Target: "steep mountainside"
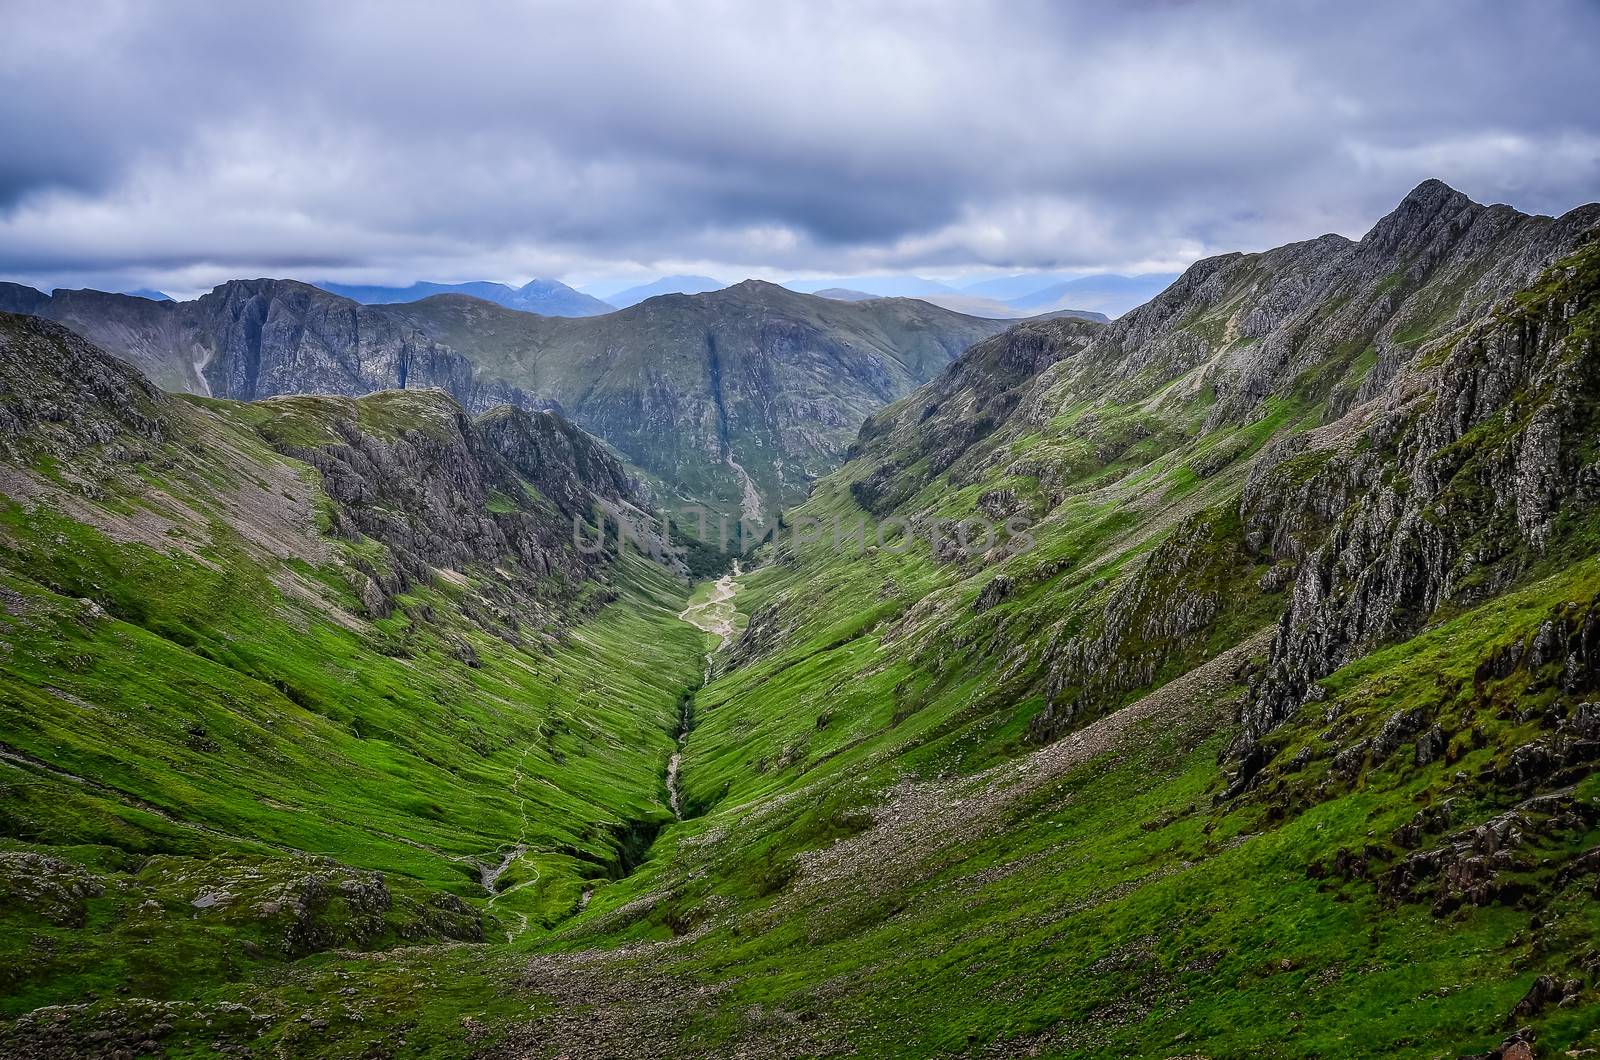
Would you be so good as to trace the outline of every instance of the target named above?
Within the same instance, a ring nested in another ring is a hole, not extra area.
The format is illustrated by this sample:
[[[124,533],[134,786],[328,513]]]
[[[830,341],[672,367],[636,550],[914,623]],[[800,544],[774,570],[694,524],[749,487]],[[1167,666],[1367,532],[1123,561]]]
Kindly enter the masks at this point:
[[[1000,330],[1000,323],[969,318],[907,299],[844,305],[752,281],[708,295],[663,297],[618,313],[583,319],[541,317],[458,296],[433,297],[416,303],[364,306],[294,281],[233,281],[192,302],[169,304],[87,291],[57,291],[53,298],[13,285],[0,289],[0,308],[54,318],[136,366],[164,388],[246,400],[291,393],[363,394],[379,389],[440,387],[473,412],[503,404],[558,408],[679,494],[736,518],[803,497],[809,480],[834,465],[863,417],[930,378],[971,342]]]
[[[1600,788],[1593,617],[1600,604],[1600,451],[1600,206],[1550,220],[1482,206],[1430,181],[1359,242],[1333,238],[1199,263],[1153,303],[1102,329],[1069,321],[1030,323],[973,348],[936,381],[870,420],[845,467],[819,483],[763,566],[736,586],[749,625],[696,698],[681,770],[693,823],[569,931],[573,944],[688,935],[650,960],[650,971],[727,990],[684,1022],[727,1046],[770,1035],[792,1056],[846,1048],[872,1054],[1451,1055],[1497,1049],[1512,1039],[1594,1046]],[[607,1009],[586,1041],[606,1043],[626,1025],[622,1009]],[[954,521],[1011,519],[1015,531],[958,533]],[[760,1010],[785,1021],[729,1025],[718,1013]],[[611,974],[642,974],[619,956]]]
[[[414,334],[452,349],[469,349],[482,372],[513,381],[528,393],[552,400],[576,422],[615,445],[626,457],[692,497],[707,497],[733,515],[774,512],[777,503],[802,498],[811,479],[833,466],[865,416],[931,378],[971,343],[1001,329],[1001,323],[964,317],[906,298],[848,304],[797,294],[772,284],[748,281],[710,294],[661,296],[603,318],[579,321],[546,321],[496,310],[464,299],[436,299],[403,308]]]
[[[319,288],[363,304],[384,304],[413,302],[439,294],[460,294],[493,302],[507,308],[549,316],[576,317],[599,315],[615,311],[616,306],[592,297],[555,280],[535,279],[517,288],[494,282],[482,281],[448,284],[423,281],[404,287],[350,285],[327,282],[316,284]]]
[[[78,1039],[69,1025],[0,1027],[0,1053],[23,1056],[112,1054],[188,1026],[185,1004],[197,991],[255,995],[282,967],[311,953],[516,936],[571,914],[588,882],[623,873],[669,812],[663,780],[680,693],[699,673],[700,637],[673,618],[685,595],[671,570],[629,549],[592,553],[575,542],[573,520],[633,514],[626,475],[612,456],[556,416],[501,409],[473,422],[442,392],[385,392],[361,398],[289,397],[251,404],[164,395],[127,366],[52,322],[0,314],[0,895],[1,996],[6,1014],[129,991],[150,1001],[135,1029]],[[218,1030],[252,1028],[250,1010],[222,1005],[203,1017]],[[271,1034],[292,1054],[317,1034],[285,1023]]]
[[[1549,219],[1481,205],[1429,181],[1358,242],[1336,237],[1199,262],[1156,299],[1110,324],[1036,319],[980,340],[929,382],[869,417],[846,454],[746,564],[692,594],[636,549],[589,555],[553,528],[631,503],[623,469],[561,419],[503,410],[470,419],[439,393],[233,401],[165,396],[54,324],[0,317],[0,483],[11,507],[0,509],[0,944],[8,961],[0,1053],[49,1056],[144,1051],[505,1057],[810,1056],[1583,1056],[1600,1039],[1600,204]],[[542,379],[519,328],[582,328],[443,297],[387,318],[423,344],[488,334],[481,356]],[[705,323],[703,299],[655,299],[630,312],[719,351],[770,324],[784,300],[741,284]],[[611,332],[593,359],[653,364]]]

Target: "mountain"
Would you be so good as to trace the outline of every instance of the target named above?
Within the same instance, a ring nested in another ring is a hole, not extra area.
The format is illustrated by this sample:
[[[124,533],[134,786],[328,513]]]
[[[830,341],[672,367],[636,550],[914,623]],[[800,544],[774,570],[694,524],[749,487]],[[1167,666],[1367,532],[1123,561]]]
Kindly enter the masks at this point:
[[[161,303],[131,296],[87,290],[57,290],[49,297],[29,288],[0,283],[0,311],[29,313],[58,321],[134,366],[164,390],[249,399],[285,394],[310,393],[357,395],[388,388],[442,387],[477,412],[502,403],[531,404],[516,388],[494,381],[477,381],[472,363],[457,352],[426,343],[418,346],[413,335],[391,317],[391,306],[366,307],[297,281],[254,280],[229,282],[193,302]]]
[[[81,337],[44,319],[0,316],[0,769],[0,1054],[22,1056],[249,1053],[354,1056],[1562,1056],[1593,1048],[1600,787],[1600,203],[1552,219],[1480,204],[1430,180],[1357,241],[1335,236],[1197,262],[1160,295],[1112,322],[1028,320],[987,336],[861,425],[842,465],[816,480],[760,547],[713,583],[687,585],[669,542],[644,525],[625,469],[561,416],[500,408],[475,418],[438,390],[242,401],[164,394]],[[721,358],[743,327],[879,305],[827,302],[749,282],[712,295],[664,298],[597,320],[552,321],[451,295],[383,315],[417,349],[461,327],[525,348],[510,326],[583,330],[636,315],[718,352],[723,377],[753,378],[747,358]],[[645,546],[585,547],[601,516],[627,519]],[[633,356],[621,333],[594,333],[594,357],[625,368]]]
[[[387,304],[412,302],[438,294],[461,294],[486,300],[509,308],[548,316],[577,317],[598,315],[615,311],[615,306],[591,297],[555,280],[535,279],[517,289],[487,280],[452,284],[417,282],[408,287],[360,286],[324,282],[316,284],[319,288],[363,304]]]
[[[1030,295],[1047,287],[1065,282],[1075,278],[1068,275],[1049,272],[1028,272],[984,280],[964,285],[959,290],[964,294],[1005,302]]]
[[[788,289],[805,293],[812,293],[831,288],[842,288],[864,292],[880,297],[921,297],[927,295],[956,293],[952,288],[942,283],[911,275],[881,275],[873,276],[835,277],[790,281],[783,284]]]
[[[134,365],[143,375],[164,389],[181,392],[209,393],[209,385],[202,372],[208,354],[194,348],[198,330],[189,322],[201,312],[199,302],[159,302],[137,296],[88,290],[57,289],[49,296],[30,287],[0,282],[0,312],[31,314],[57,320]]]
[[[728,286],[723,282],[709,277],[690,275],[673,275],[660,278],[650,283],[624,289],[606,296],[606,302],[620,308],[630,307],[650,298],[668,294],[698,294],[716,291]]]
[[[549,401],[670,487],[726,515],[770,518],[780,505],[803,497],[810,481],[835,465],[863,417],[933,376],[971,343],[1000,330],[1000,324],[958,315],[908,298],[849,303],[802,295],[761,281],[748,281],[707,294],[660,296],[601,319],[559,322],[513,317],[464,299],[436,299],[406,307],[402,325],[421,342],[469,351],[480,381],[490,376],[512,383],[533,399]]]
[[[1066,309],[1056,309],[1047,314],[1034,314],[991,299],[960,294],[924,294],[915,296],[924,302],[967,315],[992,319],[1015,319],[1048,315],[1068,315],[1087,320],[1104,322],[1108,319],[1103,313]],[[841,301],[864,301],[882,296],[845,288],[825,288],[813,292],[816,296]]]
[[[1164,289],[1178,277],[1172,274],[1146,274],[1130,277],[1104,273],[1050,284],[1023,295],[1006,299],[1006,303],[1015,309],[1030,314],[1048,312],[1063,309],[1079,309],[1095,311],[1114,317],[1146,302]],[[994,285],[1003,287],[1004,281],[990,281]]]
[[[503,303],[508,308],[552,316],[575,317],[600,315],[614,311],[618,307],[580,292],[558,281],[535,279],[518,288],[514,301]]]
[[[169,304],[89,291],[59,291],[52,297],[12,285],[0,285],[0,308],[54,318],[138,367],[165,389],[246,400],[293,393],[361,394],[391,388],[441,387],[475,413],[502,404],[558,408],[663,483],[668,494],[726,515],[770,518],[779,505],[803,497],[809,481],[833,466],[862,418],[929,379],[970,344],[1001,329],[998,323],[965,317],[916,301],[891,299],[852,304],[801,295],[754,280],[706,295],[660,297],[618,313],[580,319],[535,316],[459,295],[435,296],[418,302],[365,306],[292,280],[233,281],[192,302]]]
[[[169,295],[157,290],[146,288],[141,288],[126,292],[131,296],[144,298],[156,301],[174,301]]]
[[[570,907],[587,879],[625,872],[643,833],[670,817],[659,788],[681,689],[699,675],[700,635],[674,618],[683,598],[674,571],[629,547],[590,550],[597,518],[640,520],[625,474],[603,447],[554,415],[501,408],[475,420],[438,390],[272,399],[252,404],[165,395],[127,366],[54,322],[0,313],[0,781],[5,791],[0,875],[4,1014],[12,1018],[51,997],[120,996],[125,956],[138,954],[136,999],[273,975],[309,955],[432,943],[484,943]],[[25,1019],[0,1021],[0,1051],[10,1056],[114,1055],[175,1033],[158,1001],[131,1027],[82,1037],[64,1025],[36,1036]],[[482,904],[538,883],[541,897],[502,922]],[[230,1037],[240,1010],[222,1007],[211,1029]],[[634,539],[662,548],[640,522]]]
[[[936,293],[917,296],[925,301],[955,311],[993,319],[1018,319],[1028,314],[1002,303],[991,299],[962,294],[941,294]]]
[[[946,295],[933,294],[920,296],[922,300],[958,312],[994,319],[1019,319],[1049,315],[1068,315],[1081,319],[1102,322],[1108,321],[1106,315],[1096,311],[1056,306],[1036,312],[1017,308],[995,300],[963,294]]]
[[[971,348],[937,379],[868,420],[845,466],[818,482],[760,568],[734,586],[748,625],[693,699],[696,724],[681,761],[685,805],[702,820],[645,878],[627,881],[563,937],[567,948],[678,934],[650,969],[731,992],[686,1019],[696,1029],[756,1001],[797,1013],[791,1054],[1006,1055],[1486,1055],[1521,1032],[1554,1055],[1592,1039],[1593,1022],[1567,1022],[1590,977],[1600,791],[1599,561],[1600,204],[1553,219],[1477,203],[1429,181],[1357,242],[1338,236],[1198,262],[1155,300],[1106,326],[1063,320],[1024,323]],[[783,986],[754,983],[781,967]]]

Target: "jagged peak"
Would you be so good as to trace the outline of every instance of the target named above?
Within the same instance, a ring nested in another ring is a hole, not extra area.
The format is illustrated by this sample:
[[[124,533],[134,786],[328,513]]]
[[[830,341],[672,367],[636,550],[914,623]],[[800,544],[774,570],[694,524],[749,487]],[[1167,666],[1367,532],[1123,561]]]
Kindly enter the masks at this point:
[[[1482,206],[1442,181],[1432,178],[1417,185],[1393,210],[1378,221],[1363,239],[1361,243],[1382,247],[1392,247],[1412,239],[1437,222],[1457,218],[1464,212],[1482,210]]]
[[[264,293],[293,293],[335,301],[357,304],[354,300],[303,281],[291,278],[258,277],[229,280],[215,286],[209,294],[216,296],[225,296],[237,292],[245,292],[255,296]]]
[[[1477,204],[1467,196],[1438,178],[1430,178],[1421,182],[1402,199],[1397,209],[1409,205],[1439,207],[1448,205],[1460,208]]]

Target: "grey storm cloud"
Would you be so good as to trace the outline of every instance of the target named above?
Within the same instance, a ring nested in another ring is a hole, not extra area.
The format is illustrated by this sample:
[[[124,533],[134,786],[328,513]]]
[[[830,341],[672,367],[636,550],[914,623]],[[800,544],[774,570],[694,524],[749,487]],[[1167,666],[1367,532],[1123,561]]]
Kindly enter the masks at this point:
[[[1334,230],[1357,235],[1419,180],[1436,175],[1479,199],[1557,213],[1600,192],[1600,5],[1582,0],[1521,5],[1453,0],[1429,3],[1121,4],[896,2],[343,4],[0,3],[7,41],[0,63],[0,275],[50,285],[127,283],[193,290],[244,273],[394,281],[699,271],[723,276],[1003,268],[1171,268],[1217,250],[1253,249]]]

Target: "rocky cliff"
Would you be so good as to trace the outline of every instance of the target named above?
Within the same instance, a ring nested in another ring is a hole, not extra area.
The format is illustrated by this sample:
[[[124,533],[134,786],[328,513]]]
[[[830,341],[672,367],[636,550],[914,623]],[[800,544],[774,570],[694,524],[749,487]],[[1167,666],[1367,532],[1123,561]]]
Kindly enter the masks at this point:
[[[0,308],[54,318],[133,364],[166,389],[246,400],[301,392],[353,396],[384,389],[441,388],[475,414],[505,403],[525,408],[555,408],[608,442],[686,501],[705,502],[724,514],[772,518],[779,504],[803,497],[808,481],[834,465],[863,417],[928,380],[971,343],[1003,326],[901,298],[845,305],[752,281],[710,294],[651,299],[626,311],[582,319],[543,317],[454,294],[403,304],[362,305],[306,284],[279,280],[235,280],[190,303],[167,303],[90,291],[59,291],[50,297],[12,284],[0,289]]]
[[[1100,526],[1158,546],[1117,560],[1069,594],[1076,602],[1046,624],[1048,651],[1029,648],[1024,620],[983,639],[1024,671],[1037,664],[1049,705],[1032,723],[1037,738],[1051,738],[1114,705],[1122,695],[1202,659],[1227,631],[1283,613],[1269,665],[1246,712],[1240,754],[1297,707],[1317,679],[1382,644],[1414,634],[1438,615],[1493,597],[1565,548],[1562,526],[1585,525],[1590,496],[1594,356],[1588,321],[1599,205],[1550,219],[1472,202],[1438,181],[1422,184],[1359,242],[1332,235],[1258,254],[1232,254],[1199,262],[1151,303],[1102,328],[1067,322],[1024,325],[972,349],[929,386],[868,421],[853,452],[849,489],[871,514],[924,520],[947,508],[949,489],[972,491],[974,514],[1027,513],[1047,539],[1082,521],[1092,506]],[[1058,561],[1029,570],[1006,594],[1061,577],[1071,565]]]
[[[646,528],[641,499],[621,464],[601,444],[554,413],[502,406],[475,420],[443,389],[380,391],[355,399],[320,396],[279,397],[250,405],[227,403],[203,408],[164,394],[129,366],[59,325],[30,317],[4,315],[0,346],[0,443],[20,468],[56,461],[77,461],[73,474],[84,489],[102,493],[111,479],[133,488],[127,469],[141,462],[204,463],[203,454],[179,454],[233,424],[251,431],[277,451],[317,470],[332,532],[347,540],[374,544],[349,553],[354,588],[369,613],[386,614],[394,595],[433,580],[438,571],[497,571],[489,584],[511,613],[554,615],[614,558],[615,550],[591,553],[576,542],[594,540],[598,520],[624,518],[638,528],[637,539],[669,563],[668,549]]]
[[[1240,504],[1253,546],[1293,564],[1298,571],[1273,650],[1271,663],[1245,712],[1244,747],[1261,738],[1313,694],[1313,682],[1378,646],[1411,636],[1442,614],[1456,613],[1496,596],[1538,570],[1557,568],[1589,554],[1600,483],[1593,442],[1600,427],[1600,244],[1591,242],[1555,265],[1542,283],[1480,315],[1398,368],[1360,423],[1337,437],[1305,435],[1285,440],[1258,464]]]

